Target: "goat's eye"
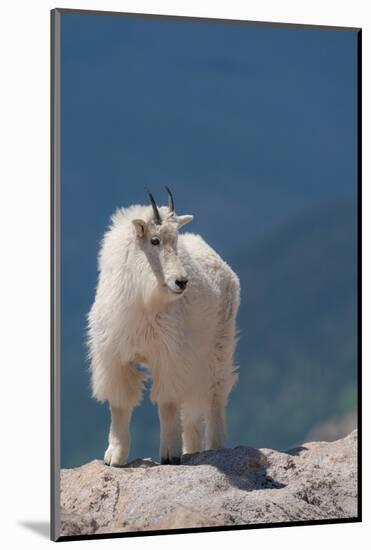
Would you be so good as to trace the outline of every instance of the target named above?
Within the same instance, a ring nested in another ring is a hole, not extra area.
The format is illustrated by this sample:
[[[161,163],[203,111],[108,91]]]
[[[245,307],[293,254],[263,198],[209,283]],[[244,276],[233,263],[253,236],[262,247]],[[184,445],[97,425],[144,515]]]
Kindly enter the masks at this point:
[[[152,237],[151,240],[151,244],[155,246],[159,245],[160,243],[160,239],[157,237]]]

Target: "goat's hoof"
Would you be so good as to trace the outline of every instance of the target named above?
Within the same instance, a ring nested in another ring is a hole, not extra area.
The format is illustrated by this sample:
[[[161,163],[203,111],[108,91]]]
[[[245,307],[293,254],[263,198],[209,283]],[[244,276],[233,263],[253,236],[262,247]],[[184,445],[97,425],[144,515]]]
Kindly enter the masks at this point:
[[[117,446],[109,445],[105,453],[104,458],[104,464],[115,467],[123,467],[126,463],[127,457],[127,453],[121,448],[123,447]]]
[[[173,456],[171,457],[161,457],[161,465],[180,465],[181,461],[181,460],[180,456]]]

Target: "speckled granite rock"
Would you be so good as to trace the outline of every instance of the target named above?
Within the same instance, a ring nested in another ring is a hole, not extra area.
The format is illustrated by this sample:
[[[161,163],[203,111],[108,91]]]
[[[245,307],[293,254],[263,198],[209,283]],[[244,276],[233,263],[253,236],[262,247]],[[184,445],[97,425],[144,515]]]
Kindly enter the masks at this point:
[[[150,459],[137,459],[124,468],[111,468],[97,460],[77,468],[61,471],[61,535],[69,535],[148,530],[250,524],[337,518],[349,518],[357,516],[357,432],[353,431],[348,437],[334,442],[312,442],[286,452],[242,447],[210,451],[183,456],[181,466],[159,465]]]

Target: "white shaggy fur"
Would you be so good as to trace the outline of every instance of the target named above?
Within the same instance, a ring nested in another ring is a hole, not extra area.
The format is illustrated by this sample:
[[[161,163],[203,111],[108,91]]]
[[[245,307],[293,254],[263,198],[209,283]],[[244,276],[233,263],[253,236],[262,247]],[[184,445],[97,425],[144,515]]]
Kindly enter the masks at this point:
[[[162,463],[178,463],[181,453],[190,453],[210,448],[218,448],[224,446],[225,430],[225,407],[228,396],[237,378],[233,361],[236,338],[235,324],[240,292],[238,277],[220,257],[200,236],[189,233],[178,235],[178,229],[193,219],[193,216],[177,216],[166,207],[159,207],[162,223],[156,226],[151,206],[136,205],[116,212],[113,216],[111,225],[104,237],[99,257],[99,280],[95,300],[88,317],[88,343],[91,362],[91,378],[93,395],[97,400],[110,402],[111,424],[108,449],[105,454],[105,463],[119,467],[126,463],[130,447],[130,420],[133,407],[140,402],[145,374],[134,366],[140,364],[147,368],[152,380],[151,399],[158,404],[160,423],[160,454]],[[189,280],[184,292],[178,287],[175,280]],[[150,242],[155,235],[161,241],[156,246]]]

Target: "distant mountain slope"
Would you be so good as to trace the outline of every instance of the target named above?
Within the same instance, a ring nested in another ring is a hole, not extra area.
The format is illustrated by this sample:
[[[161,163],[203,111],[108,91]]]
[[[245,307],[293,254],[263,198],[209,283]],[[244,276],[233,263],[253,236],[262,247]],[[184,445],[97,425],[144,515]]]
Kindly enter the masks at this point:
[[[258,446],[266,445],[284,448],[301,441],[311,427],[319,422],[346,412],[356,405],[356,250],[355,217],[351,204],[345,202],[324,209],[316,214],[290,224],[237,257],[234,266],[242,280],[242,305],[238,324],[242,327],[237,357],[240,368],[240,380],[231,398],[230,413],[231,443],[242,442]]]

